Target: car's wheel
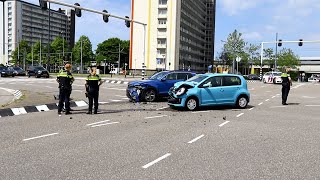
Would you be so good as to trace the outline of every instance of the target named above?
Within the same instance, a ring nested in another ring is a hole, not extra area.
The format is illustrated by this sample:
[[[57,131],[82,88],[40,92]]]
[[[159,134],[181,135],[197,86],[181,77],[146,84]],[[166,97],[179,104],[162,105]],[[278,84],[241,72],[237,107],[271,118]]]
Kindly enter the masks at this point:
[[[143,99],[148,102],[154,102],[156,100],[157,96],[157,94],[155,90],[153,89],[149,89],[145,90],[145,91],[143,95],[144,98]]]
[[[248,100],[247,97],[246,97],[242,95],[242,96],[239,97],[236,102],[236,107],[241,109],[245,109],[246,108],[248,104]]]
[[[187,99],[185,104],[185,108],[190,111],[194,111],[194,110],[198,109],[199,103],[198,104],[198,99],[194,97],[191,97]]]
[[[265,77],[263,80],[263,83],[266,83]]]

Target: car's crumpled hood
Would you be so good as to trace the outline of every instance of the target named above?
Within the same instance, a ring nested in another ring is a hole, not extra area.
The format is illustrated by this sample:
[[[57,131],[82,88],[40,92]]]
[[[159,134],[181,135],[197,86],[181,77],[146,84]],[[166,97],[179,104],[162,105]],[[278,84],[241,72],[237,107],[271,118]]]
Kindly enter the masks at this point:
[[[178,82],[174,84],[174,88],[176,89],[183,85],[194,87],[196,87],[194,86],[198,84],[194,82],[189,82],[181,81],[183,82]]]

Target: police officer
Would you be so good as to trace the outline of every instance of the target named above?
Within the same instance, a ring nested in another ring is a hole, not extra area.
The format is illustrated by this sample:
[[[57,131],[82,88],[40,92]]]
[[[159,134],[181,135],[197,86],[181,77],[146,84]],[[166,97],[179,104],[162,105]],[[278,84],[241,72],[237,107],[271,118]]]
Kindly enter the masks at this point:
[[[86,94],[88,98],[89,102],[89,108],[87,114],[92,114],[93,101],[94,103],[94,114],[97,114],[98,106],[99,88],[99,86],[103,83],[101,79],[96,73],[96,67],[91,67],[91,71],[89,76],[87,77],[85,86],[86,88],[87,93]]]
[[[286,68],[281,75],[282,83],[282,105],[288,105],[287,102],[287,98],[290,90],[290,86],[292,86],[292,82],[291,79],[287,73],[289,70],[290,69]]]
[[[71,64],[67,63],[65,66],[65,69],[60,71],[59,72],[57,76],[57,81],[59,84],[59,100],[58,111],[58,115],[59,113],[60,115],[64,105],[65,105],[65,114],[71,114],[70,109],[70,97],[72,88],[72,84],[74,80],[74,78],[71,73]]]

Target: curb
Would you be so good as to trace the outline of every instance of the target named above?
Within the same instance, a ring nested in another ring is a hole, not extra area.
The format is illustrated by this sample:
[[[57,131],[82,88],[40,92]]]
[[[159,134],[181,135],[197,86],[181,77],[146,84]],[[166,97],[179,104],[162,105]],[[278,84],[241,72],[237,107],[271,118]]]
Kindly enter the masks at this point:
[[[19,115],[24,114],[38,112],[43,112],[53,110],[57,110],[58,108],[58,103],[50,103],[52,104],[48,104],[33,106],[28,106],[17,108],[0,109],[0,118],[2,117]],[[88,105],[85,101],[73,101],[75,102],[70,102],[70,107],[84,107]]]

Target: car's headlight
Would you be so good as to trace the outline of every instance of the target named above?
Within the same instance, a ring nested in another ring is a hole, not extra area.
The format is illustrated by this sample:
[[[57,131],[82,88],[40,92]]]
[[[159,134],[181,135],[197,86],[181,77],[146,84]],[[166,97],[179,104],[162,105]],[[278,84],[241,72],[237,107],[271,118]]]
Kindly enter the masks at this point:
[[[186,88],[185,87],[181,87],[176,93],[177,96],[179,96],[185,93],[186,92]]]
[[[38,73],[41,74],[43,72],[39,70]]]

